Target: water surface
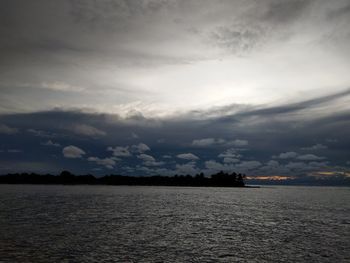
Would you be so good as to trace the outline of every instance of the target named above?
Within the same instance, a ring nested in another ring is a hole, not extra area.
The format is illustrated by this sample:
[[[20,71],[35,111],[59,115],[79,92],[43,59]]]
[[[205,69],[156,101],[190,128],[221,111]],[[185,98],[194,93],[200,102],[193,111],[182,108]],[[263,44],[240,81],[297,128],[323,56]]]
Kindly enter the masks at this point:
[[[283,187],[279,186],[256,188],[223,188],[96,186],[0,185],[0,262],[244,262],[350,262],[350,188],[322,187]]]

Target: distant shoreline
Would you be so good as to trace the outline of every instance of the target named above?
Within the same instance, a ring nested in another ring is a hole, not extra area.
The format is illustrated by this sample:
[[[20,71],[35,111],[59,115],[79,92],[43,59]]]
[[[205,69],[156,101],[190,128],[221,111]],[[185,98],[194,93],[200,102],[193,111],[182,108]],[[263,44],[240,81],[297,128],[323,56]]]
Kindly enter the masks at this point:
[[[257,188],[254,186],[246,186],[244,180],[245,176],[244,174],[228,173],[221,172],[214,174],[209,177],[205,177],[202,173],[194,176],[186,175],[164,176],[132,176],[112,175],[108,175],[101,177],[96,177],[92,175],[75,175],[67,171],[63,171],[60,175],[53,175],[49,174],[43,175],[31,173],[23,173],[9,174],[0,176],[0,184],[23,184],[46,185],[118,185],[141,186],[179,186],[202,187],[236,187]]]
[[[65,171],[58,175],[27,173],[15,173],[3,175],[0,175],[0,184],[22,184],[45,185],[107,185],[152,186],[168,186],[211,187],[235,187],[258,188],[262,186],[299,186],[350,187],[350,181],[323,180],[296,180],[274,181],[248,180],[244,174],[231,173],[231,174],[220,172],[207,177],[202,173],[198,174],[194,176],[188,175],[160,176],[161,175],[149,176],[134,176],[112,175],[108,175],[100,177],[96,177],[90,174],[84,175],[75,175],[67,171]]]

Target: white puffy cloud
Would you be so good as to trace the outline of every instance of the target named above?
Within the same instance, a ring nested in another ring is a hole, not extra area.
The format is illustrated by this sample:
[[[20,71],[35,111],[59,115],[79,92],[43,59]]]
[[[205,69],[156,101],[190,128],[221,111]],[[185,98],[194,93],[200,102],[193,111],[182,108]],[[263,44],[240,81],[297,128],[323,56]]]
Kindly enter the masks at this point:
[[[233,148],[229,148],[231,149],[228,149],[224,152],[218,155],[219,158],[235,158],[237,159],[241,157],[241,155],[237,153],[237,150]]]
[[[142,159],[140,160],[152,162],[156,160],[155,159],[153,156],[146,154],[141,154],[136,158]]]
[[[134,153],[143,153],[147,151],[150,151],[150,147],[147,145],[143,143],[138,143],[140,144],[129,146],[121,146],[111,147],[111,146],[107,148],[108,151],[112,151],[113,152],[113,156],[120,157],[129,157],[132,155],[132,151]]]
[[[116,163],[114,159],[110,158],[103,158],[103,159],[96,157],[90,157],[89,156],[88,161],[92,162],[96,162],[97,164],[102,165],[109,169],[113,169]]]
[[[72,127],[73,132],[80,135],[89,136],[105,136],[106,134],[107,133],[90,125],[82,124],[77,124]]]
[[[131,156],[131,154],[129,150],[129,148],[127,145],[126,147],[118,146],[114,147],[114,148],[110,146],[110,147],[107,148],[107,151],[111,151],[113,155],[113,156],[118,157],[127,157]]]
[[[0,134],[7,134],[9,135],[14,134],[18,132],[18,129],[16,128],[10,127],[6,125],[2,124],[0,124]]]
[[[164,164],[164,162],[157,162],[155,158],[153,156],[146,154],[141,154],[136,157],[142,160],[144,165],[147,166],[160,166]]]
[[[179,154],[178,153],[177,158],[181,159],[190,160],[199,160],[199,157],[191,153],[181,153],[183,154]]]
[[[325,157],[321,157],[313,154],[304,154],[306,155],[301,155],[296,158],[299,160],[310,161],[314,161],[321,160],[325,159]]]
[[[85,151],[75,146],[71,145],[69,146],[67,146],[62,149],[63,156],[66,158],[82,158],[83,155],[86,154]]]
[[[139,143],[138,145],[133,145],[131,146],[131,150],[134,152],[141,153],[145,153],[143,152],[149,151],[151,150],[149,146],[143,143]]]

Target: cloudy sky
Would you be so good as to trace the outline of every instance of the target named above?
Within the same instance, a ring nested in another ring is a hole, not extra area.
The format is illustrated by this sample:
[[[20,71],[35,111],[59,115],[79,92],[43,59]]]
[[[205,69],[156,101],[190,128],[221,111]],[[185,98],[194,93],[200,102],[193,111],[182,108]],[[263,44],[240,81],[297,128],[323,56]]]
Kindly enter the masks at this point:
[[[65,168],[77,173],[92,173],[96,174],[117,173],[134,175],[187,173],[192,174],[203,171],[207,174],[220,170],[244,172],[253,177],[298,178],[342,178],[350,176],[350,26],[350,1],[296,0],[221,0],[211,1],[141,0],[62,1],[44,0],[2,0],[0,6],[0,173],[20,171],[49,172],[56,173]]]

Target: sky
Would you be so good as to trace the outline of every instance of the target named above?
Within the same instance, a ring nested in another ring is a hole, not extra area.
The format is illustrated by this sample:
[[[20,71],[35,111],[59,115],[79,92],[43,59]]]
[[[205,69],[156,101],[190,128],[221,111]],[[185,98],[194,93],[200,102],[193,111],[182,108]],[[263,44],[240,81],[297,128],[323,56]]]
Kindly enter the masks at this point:
[[[34,1],[14,0],[1,0],[0,8],[0,174],[27,171],[43,173],[57,173],[65,168],[75,173],[143,175],[163,174],[163,175],[204,173],[208,175],[220,170],[242,172],[253,178],[286,179],[320,179],[343,180],[350,178],[350,36],[350,1],[300,0],[200,0],[134,0],[68,1],[38,0]]]

